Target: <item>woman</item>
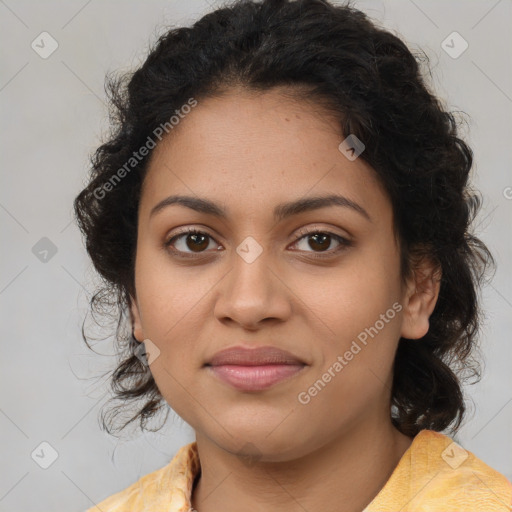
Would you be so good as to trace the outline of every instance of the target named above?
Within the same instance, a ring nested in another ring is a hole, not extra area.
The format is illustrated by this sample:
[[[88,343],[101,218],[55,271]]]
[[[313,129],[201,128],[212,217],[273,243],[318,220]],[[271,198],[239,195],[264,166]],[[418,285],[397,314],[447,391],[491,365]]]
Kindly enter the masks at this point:
[[[111,82],[112,102],[117,110],[115,130],[95,154],[90,182],[75,200],[76,213],[91,260],[108,285],[93,299],[93,308],[103,307],[114,296],[120,309],[119,338],[129,331],[112,384],[120,401],[143,400],[143,404],[123,426],[138,420],[142,426],[168,403],[196,432],[196,441],[182,448],[168,465],[99,503],[92,511],[328,511],[506,511],[512,505],[512,484],[441,431],[457,432],[466,409],[456,368],[479,374],[473,350],[479,325],[478,288],[492,257],[485,245],[468,231],[480,203],[468,184],[473,152],[457,135],[456,122],[424,84],[415,58],[400,39],[371,23],[364,14],[349,5],[335,6],[324,0],[268,0],[261,3],[240,1],[202,17],[193,27],[174,29],[161,37],[140,69],[123,81]]]

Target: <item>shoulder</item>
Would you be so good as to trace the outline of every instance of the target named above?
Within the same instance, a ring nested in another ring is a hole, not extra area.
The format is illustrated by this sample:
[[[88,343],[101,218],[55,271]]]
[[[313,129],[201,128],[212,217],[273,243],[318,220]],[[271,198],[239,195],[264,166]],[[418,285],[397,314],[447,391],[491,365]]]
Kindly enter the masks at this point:
[[[453,510],[470,510],[487,512],[512,510],[512,483],[503,475],[491,467],[471,452],[466,450],[447,436],[436,432],[430,432],[430,437],[434,436],[432,444],[433,451],[431,455],[435,457],[441,456],[439,464],[433,466],[433,484],[430,492],[425,494],[432,503],[446,503],[446,499],[450,500]]]
[[[169,512],[188,511],[191,491],[194,479],[199,469],[199,462],[195,443],[190,443],[180,449],[168,465],[144,476],[124,490],[110,496],[86,511],[87,512],[144,512],[160,512],[167,509]]]
[[[412,444],[404,454],[387,483],[364,512],[400,510],[415,512],[439,511],[448,512],[470,511],[475,512],[510,512],[512,508],[512,483],[503,475],[489,466],[471,452],[463,448],[449,437],[439,432],[423,430],[414,439]]]

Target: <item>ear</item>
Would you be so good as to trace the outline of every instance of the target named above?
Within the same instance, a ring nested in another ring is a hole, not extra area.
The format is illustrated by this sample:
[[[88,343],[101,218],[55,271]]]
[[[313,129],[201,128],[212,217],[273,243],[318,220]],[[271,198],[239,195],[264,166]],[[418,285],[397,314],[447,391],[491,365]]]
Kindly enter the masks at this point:
[[[141,342],[145,339],[142,328],[139,309],[136,300],[130,294],[130,315],[133,332],[134,336],[137,341]]]
[[[426,335],[429,329],[429,318],[435,307],[439,295],[441,279],[441,269],[439,265],[427,258],[423,258],[420,263],[415,264],[413,274],[407,283],[407,287],[406,296],[403,303],[404,309],[401,337],[409,339],[418,339]]]

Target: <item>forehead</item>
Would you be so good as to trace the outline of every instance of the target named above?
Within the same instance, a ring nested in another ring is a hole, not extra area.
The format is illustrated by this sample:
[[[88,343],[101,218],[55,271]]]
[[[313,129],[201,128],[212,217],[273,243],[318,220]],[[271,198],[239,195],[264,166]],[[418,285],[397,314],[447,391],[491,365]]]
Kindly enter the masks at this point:
[[[146,175],[141,202],[141,214],[149,215],[150,207],[169,195],[179,193],[219,199],[229,214],[269,211],[271,205],[309,195],[323,195],[329,193],[340,193],[370,209],[390,208],[387,198],[372,168],[361,157],[351,162],[338,148],[343,139],[339,123],[332,114],[319,104],[291,97],[278,89],[260,93],[234,90],[220,96],[198,101],[197,106],[181,120],[153,151]]]

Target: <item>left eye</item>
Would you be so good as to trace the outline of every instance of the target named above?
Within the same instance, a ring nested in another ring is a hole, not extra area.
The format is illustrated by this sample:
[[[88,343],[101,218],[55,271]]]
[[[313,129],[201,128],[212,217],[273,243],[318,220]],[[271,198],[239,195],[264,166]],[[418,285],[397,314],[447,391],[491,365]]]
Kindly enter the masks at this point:
[[[295,245],[302,245],[302,247],[298,249],[308,252],[307,247],[314,249],[314,252],[335,252],[341,248],[350,245],[350,242],[346,239],[333,233],[320,231],[316,231],[312,232],[306,233],[296,239]],[[334,249],[328,250],[334,240],[339,245]]]

